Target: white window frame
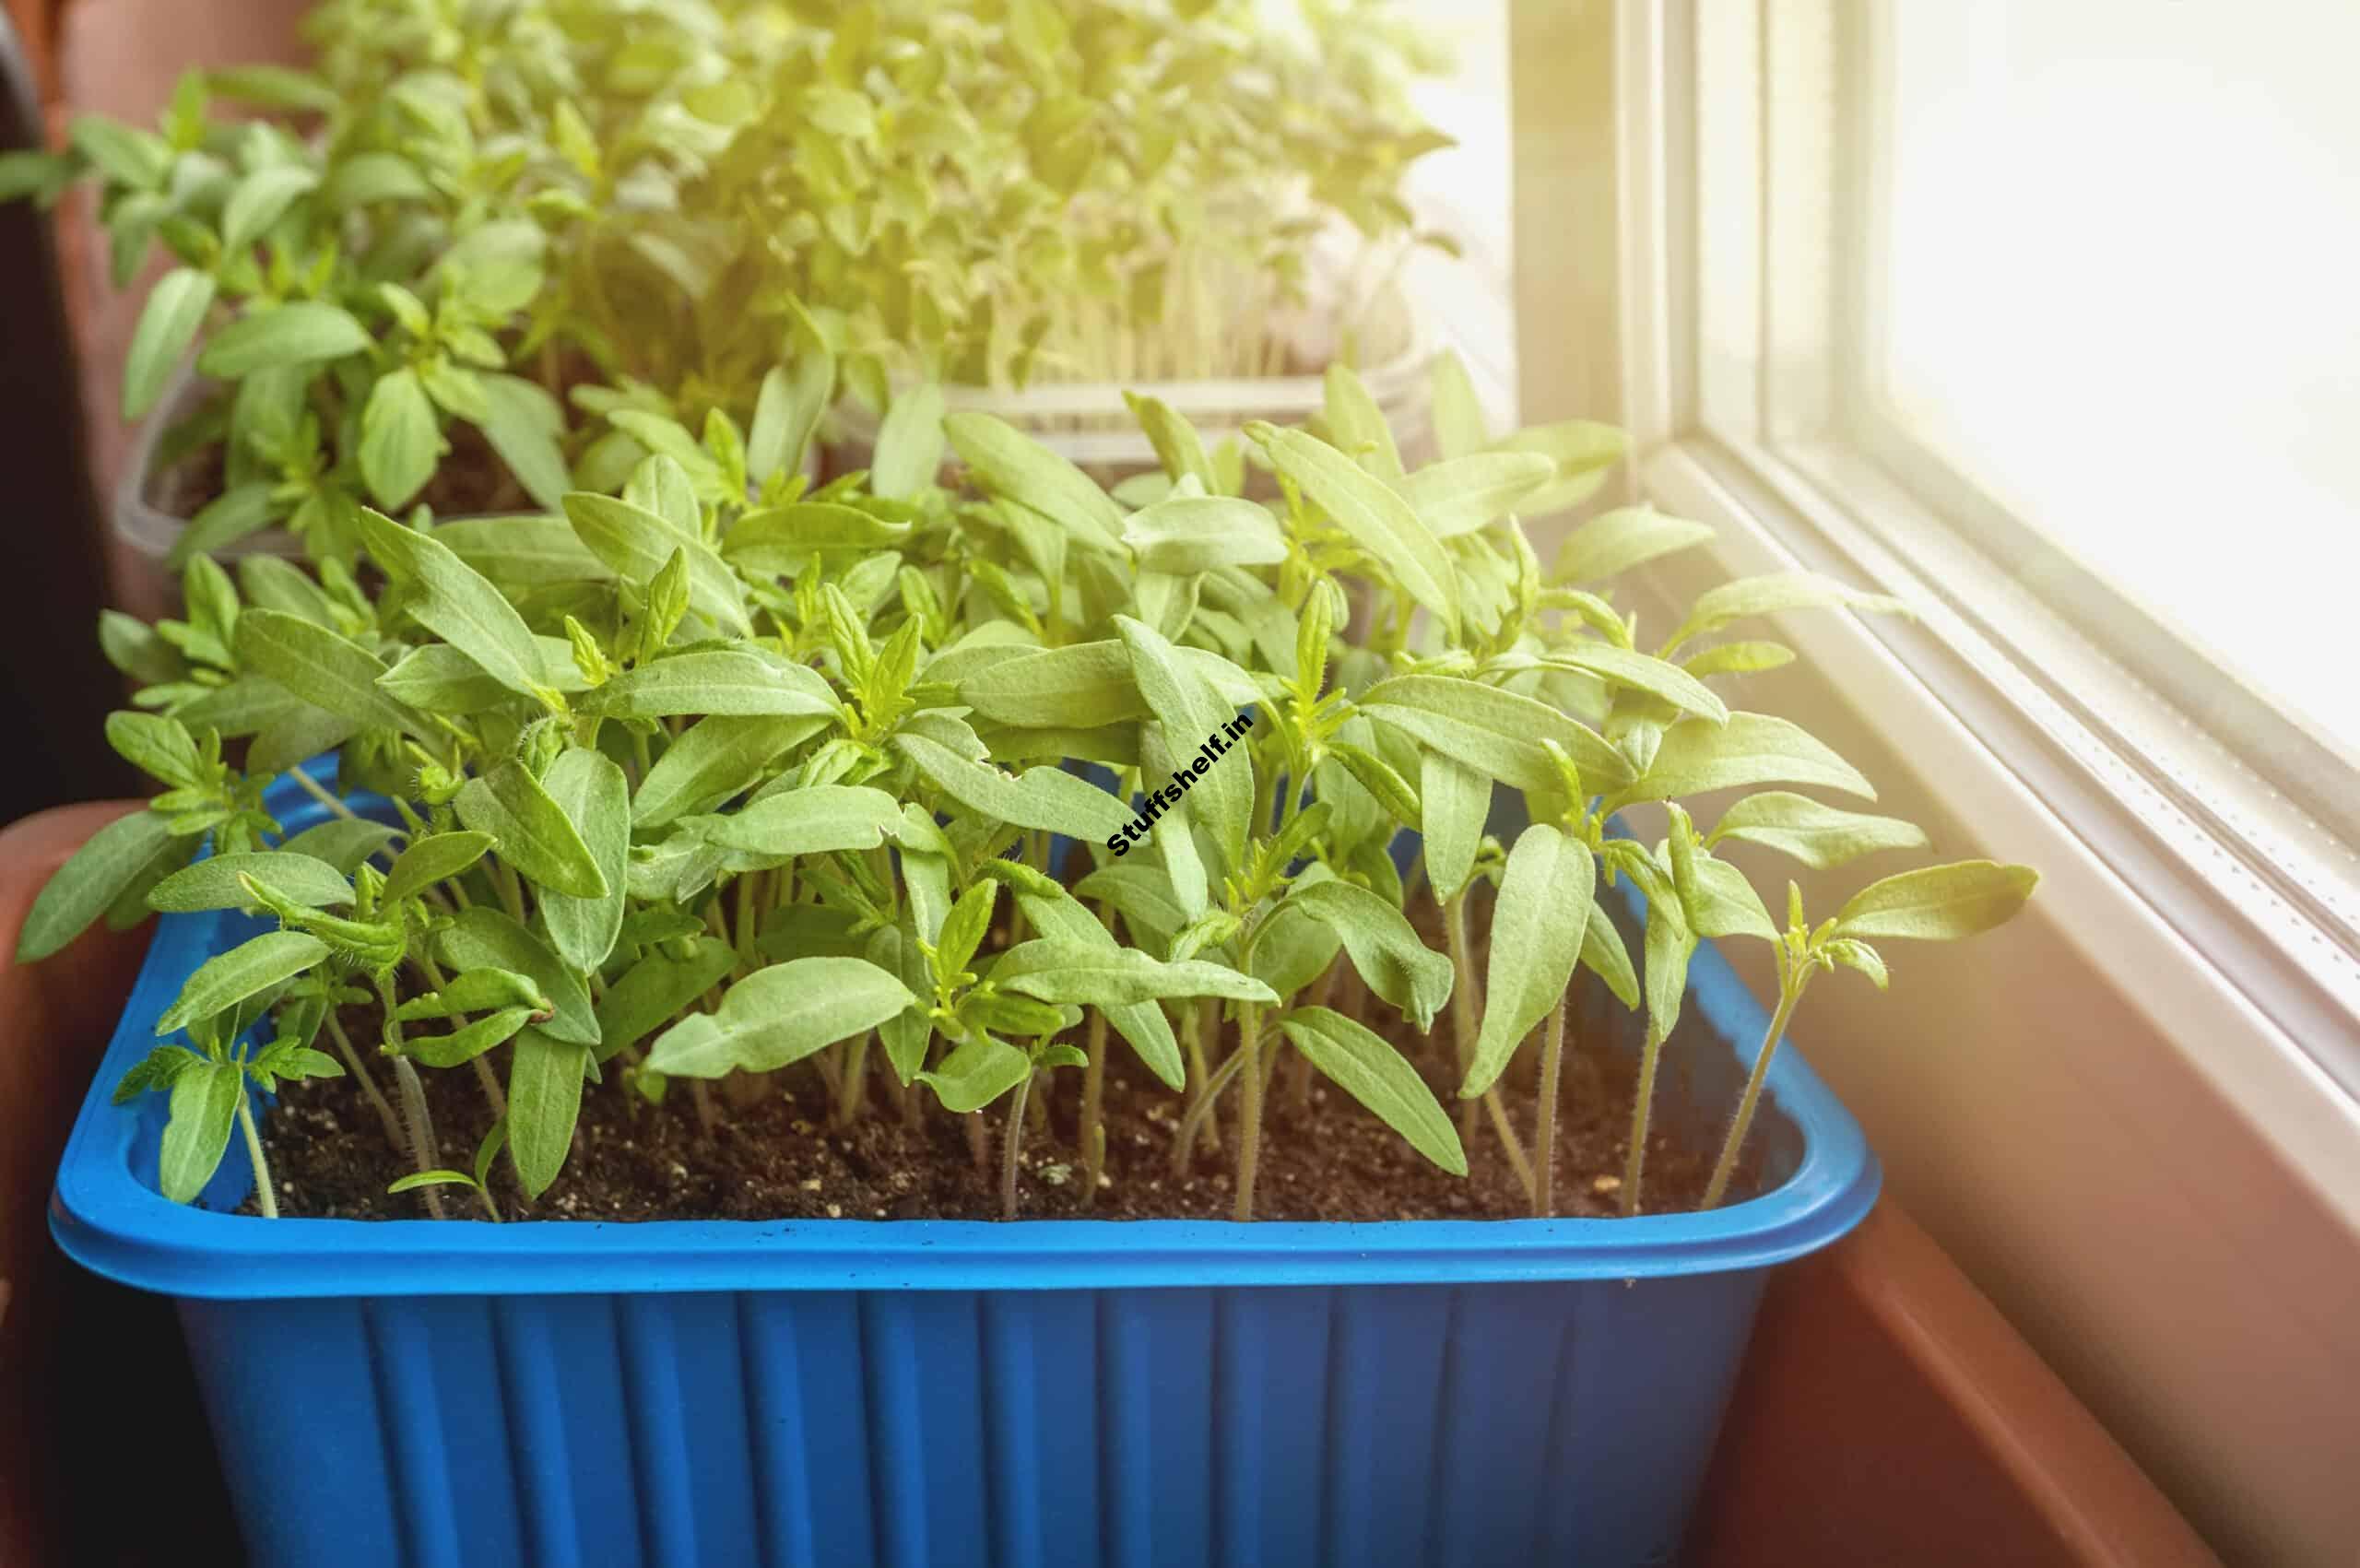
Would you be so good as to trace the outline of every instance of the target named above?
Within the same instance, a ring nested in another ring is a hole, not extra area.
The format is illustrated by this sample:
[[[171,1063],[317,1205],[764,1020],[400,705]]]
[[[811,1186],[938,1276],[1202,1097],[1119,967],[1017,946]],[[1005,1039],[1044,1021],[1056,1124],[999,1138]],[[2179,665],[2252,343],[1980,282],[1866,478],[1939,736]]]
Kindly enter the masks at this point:
[[[2351,792],[2332,788],[2343,759],[2295,725],[2264,724],[2231,739],[2249,766],[2181,723],[2176,699],[2212,673],[2117,599],[2024,590],[1988,549],[2014,522],[1905,439],[1858,391],[1875,322],[1872,188],[1882,107],[1867,61],[1878,0],[1516,0],[1516,304],[1525,418],[1618,417],[1633,434],[1630,493],[1717,526],[1718,541],[1654,574],[1664,608],[1728,576],[1805,567],[1904,597],[1915,619],[1797,614],[1778,627],[1803,661],[1740,690],[1809,724],[1878,782],[1885,808],[1925,822],[1945,857],[1984,854],[2038,866],[2044,881],[2022,920],[1970,945],[1895,952],[1894,993],[1835,986],[1799,1020],[1797,1040],[1867,1126],[1894,1191],[1936,1233],[2224,1552],[2272,1562],[2345,1561],[2360,1518],[2345,1461],[2360,1448],[2360,966],[2352,966]],[[1753,135],[1752,181],[1700,190],[1697,144],[1737,125]],[[1960,519],[1976,522],[1986,550],[1962,542]]]

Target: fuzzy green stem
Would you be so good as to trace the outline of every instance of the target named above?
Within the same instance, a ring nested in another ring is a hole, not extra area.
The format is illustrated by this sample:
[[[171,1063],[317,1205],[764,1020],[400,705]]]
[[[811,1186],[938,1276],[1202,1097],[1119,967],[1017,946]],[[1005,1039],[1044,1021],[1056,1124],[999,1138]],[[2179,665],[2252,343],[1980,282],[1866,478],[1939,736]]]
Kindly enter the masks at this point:
[[[1204,1079],[1201,1093],[1184,1114],[1174,1141],[1173,1169],[1176,1175],[1187,1170],[1190,1147],[1202,1125],[1209,1121],[1221,1096],[1249,1058],[1241,1047]]]
[[[1447,953],[1454,971],[1454,983],[1450,1000],[1457,1075],[1463,1079],[1470,1064],[1478,1035],[1478,1026],[1473,1005],[1473,977],[1469,958],[1464,905],[1468,889],[1463,885],[1444,901],[1443,911]],[[1460,1102],[1458,1130],[1462,1144],[1472,1146],[1476,1131],[1477,1102],[1471,1099]]]
[[[299,766],[288,770],[288,773],[296,779],[300,786],[334,814],[350,819],[357,819],[356,815],[339,799],[326,791],[302,768]]]
[[[1717,1208],[1725,1194],[1752,1123],[1770,1063],[1801,995],[1811,971],[1797,964],[1791,983],[1782,988],[1780,999],[1768,1026],[1701,1205],[1702,1209]]]
[[[1184,1124],[1198,1126],[1205,1151],[1217,1155],[1221,1151],[1218,1115],[1213,1114],[1205,1041],[1214,1032],[1218,1003],[1209,998],[1195,1005],[1184,1004],[1183,1034],[1186,1055],[1190,1099]],[[1175,1169],[1185,1169],[1188,1146],[1184,1142],[1175,1151]]]
[[[1103,1009],[1092,1008],[1089,1016],[1080,1138],[1084,1162],[1083,1208],[1092,1208],[1104,1163],[1104,1140],[1103,1120],[1103,1084],[1108,1026]]]
[[[1017,1211],[1017,1182],[1025,1116],[1032,1083],[1032,1075],[1029,1071],[1015,1088],[1004,1131],[1000,1188],[1002,1219],[1013,1221]]]
[[[1650,1023],[1643,1049],[1621,1196],[1622,1211],[1625,1218],[1638,1213],[1653,1096],[1662,1042]]]
[[[1250,1001],[1239,1003],[1244,1092],[1239,1126],[1234,1218],[1239,1222],[1251,1221],[1260,1140],[1264,1092],[1263,1073],[1259,1070],[1258,1007]]]
[[[277,1202],[265,1152],[244,1089],[241,1083],[237,1109],[237,1117],[254,1174],[257,1203],[262,1217],[272,1220],[279,1217]]]
[[[839,1128],[850,1128],[865,1112],[867,1049],[870,1036],[865,1033],[846,1046],[846,1055],[835,1101],[835,1119]]]
[[[399,1119],[369,1072],[331,1007],[324,1019],[327,1029],[348,1070],[358,1082],[367,1099],[379,1115],[390,1147],[398,1152],[404,1144]]]
[[[1515,1132],[1498,1087],[1495,1083],[1481,1095],[1483,1110],[1501,1143],[1503,1150],[1519,1187],[1529,1202],[1534,1198],[1537,1191],[1533,1166]]]
[[[393,1058],[397,1084],[403,1104],[414,1169],[420,1173],[437,1169],[436,1141],[421,1080],[407,1056],[397,1055]],[[431,1185],[419,1189],[431,1217],[438,1220],[445,1218],[437,1186]]]
[[[1554,1218],[1556,1211],[1553,1188],[1556,1147],[1556,1120],[1560,1086],[1560,1077],[1567,1013],[1567,997],[1561,993],[1548,1017],[1540,1063],[1538,1111],[1532,1156],[1534,1163],[1534,1214],[1540,1218]]]

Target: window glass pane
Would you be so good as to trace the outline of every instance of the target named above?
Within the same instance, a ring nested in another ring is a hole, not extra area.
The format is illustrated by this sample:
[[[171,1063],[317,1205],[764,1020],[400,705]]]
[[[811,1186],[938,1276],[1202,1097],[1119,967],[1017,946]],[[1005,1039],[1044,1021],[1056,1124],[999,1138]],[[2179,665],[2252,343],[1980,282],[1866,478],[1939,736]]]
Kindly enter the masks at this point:
[[[2082,560],[2354,751],[2360,751],[2360,692],[2347,654],[2360,584],[2360,97],[2349,66],[2360,54],[2360,6],[2218,0],[1978,0],[1975,6],[1894,4],[1885,12],[1891,112],[1889,188],[1883,191],[1885,324],[1876,352],[1883,395],[1903,425]]]

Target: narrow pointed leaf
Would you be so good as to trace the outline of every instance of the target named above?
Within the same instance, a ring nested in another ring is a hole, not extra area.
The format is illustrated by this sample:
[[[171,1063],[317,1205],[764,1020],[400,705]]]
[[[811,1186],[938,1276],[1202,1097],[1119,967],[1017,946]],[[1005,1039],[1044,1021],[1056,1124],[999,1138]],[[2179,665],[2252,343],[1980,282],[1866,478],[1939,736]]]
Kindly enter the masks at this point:
[[[327,957],[327,945],[315,937],[293,931],[277,931],[260,936],[207,961],[190,975],[175,1001],[157,1021],[154,1032],[159,1037],[194,1021],[216,1016],[261,993],[287,982]]]
[[[470,830],[492,836],[500,857],[539,887],[589,900],[607,899],[609,889],[604,871],[583,840],[579,829],[544,786],[521,762],[511,760],[497,767],[489,774],[469,780],[453,802],[462,823]]]
[[[1400,494],[1332,447],[1303,432],[1279,429],[1257,420],[1245,429],[1280,473],[1291,479],[1367,553],[1378,560],[1410,595],[1441,620],[1446,633],[1455,634],[1459,612],[1457,576],[1446,548]]]
[[[1987,931],[2011,919],[2023,907],[2039,878],[2031,867],[1976,860],[1916,869],[1874,882],[1849,900],[1837,914],[1836,936],[1851,938],[1876,937],[1941,940],[1955,939]]]
[[[1473,1057],[1459,1091],[1462,1096],[1480,1095],[1496,1080],[1525,1037],[1564,997],[1579,957],[1594,896],[1597,871],[1585,844],[1548,824],[1533,824],[1519,835],[1508,856],[1492,917],[1482,1020]]]
[[[148,893],[149,907],[165,913],[181,913],[218,909],[257,909],[239,881],[240,876],[251,876],[276,893],[296,904],[316,909],[350,905],[355,897],[346,875],[325,862],[283,849],[277,851],[235,853],[212,855],[162,879]]]
[[[769,1071],[793,1064],[840,1040],[863,1033],[902,1011],[915,1000],[899,979],[864,959],[813,956],[766,968],[733,984],[714,1014],[691,1014],[657,1037],[646,1057],[649,1067],[671,1077],[717,1078],[732,1070]]]
[[[549,797],[573,826],[607,886],[603,896],[584,898],[552,888],[542,889],[539,906],[551,942],[560,958],[572,968],[587,974],[599,969],[614,948],[625,918],[631,828],[629,784],[621,767],[602,753],[576,746],[561,752],[540,780]]]
[[[510,1155],[527,1195],[537,1199],[557,1178],[570,1152],[580,1107],[588,1046],[559,1040],[537,1029],[526,1028],[515,1037],[508,1081],[507,1140]]]
[[[1303,1008],[1289,1012],[1280,1024],[1286,1038],[1324,1075],[1399,1134],[1438,1167],[1462,1177],[1468,1169],[1465,1154],[1450,1119],[1418,1073],[1392,1044],[1363,1026],[1326,1008]]]

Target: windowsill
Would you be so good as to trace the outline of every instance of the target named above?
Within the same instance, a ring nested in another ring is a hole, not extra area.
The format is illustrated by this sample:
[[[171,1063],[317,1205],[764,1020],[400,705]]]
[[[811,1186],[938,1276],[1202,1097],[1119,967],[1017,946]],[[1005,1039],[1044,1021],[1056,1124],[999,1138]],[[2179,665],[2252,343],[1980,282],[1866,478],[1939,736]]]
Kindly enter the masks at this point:
[[[1945,857],[1988,855],[2038,866],[2045,878],[2024,918],[1955,949],[1894,944],[1892,994],[1852,984],[1814,988],[1795,1035],[1869,1130],[1899,1195],[2211,1535],[2272,1562],[2325,1557],[2360,1524],[2342,1459],[2356,1441],[2347,1388],[2360,1385],[2360,1356],[2342,1307],[2360,1293],[2360,1109],[2224,973],[2190,947],[2151,899],[2065,820],[2070,794],[2092,789],[2065,761],[2030,744],[2022,720],[1964,675],[1938,690],[1912,671],[1941,657],[1929,628],[1824,613],[1783,617],[1778,629],[1801,661],[1741,681],[1735,698],[1798,718],[1880,784],[1882,808],[1921,822]],[[1674,600],[1732,576],[1831,563],[1799,560],[1756,515],[1788,504],[1703,442],[1658,447],[1641,466],[1645,489],[1668,510],[1717,525],[1717,545],[1663,563],[1653,584]],[[1766,990],[1768,956],[1732,943],[1740,972]],[[1747,868],[1766,878],[1788,872],[1776,862]]]

